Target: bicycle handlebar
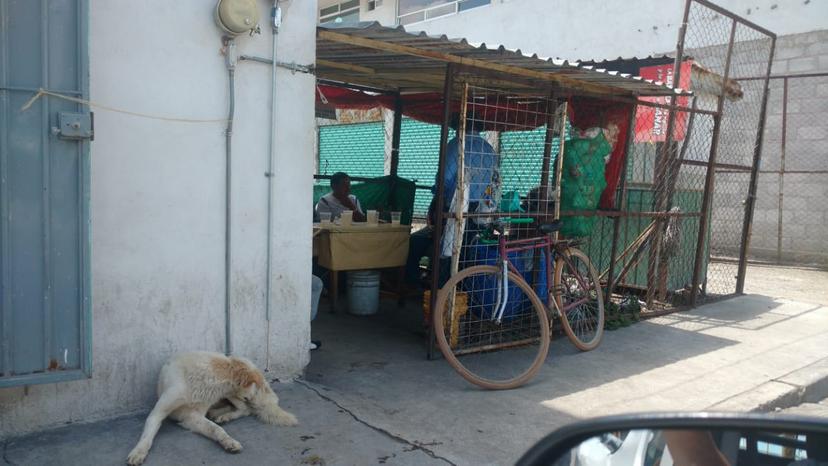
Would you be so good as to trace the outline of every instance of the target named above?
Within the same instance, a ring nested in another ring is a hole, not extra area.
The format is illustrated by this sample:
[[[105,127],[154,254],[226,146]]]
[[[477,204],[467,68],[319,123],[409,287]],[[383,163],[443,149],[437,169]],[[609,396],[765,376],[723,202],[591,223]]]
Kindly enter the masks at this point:
[[[533,218],[519,218],[507,217],[503,217],[496,220],[496,223],[522,224],[529,224],[534,222],[536,220]]]

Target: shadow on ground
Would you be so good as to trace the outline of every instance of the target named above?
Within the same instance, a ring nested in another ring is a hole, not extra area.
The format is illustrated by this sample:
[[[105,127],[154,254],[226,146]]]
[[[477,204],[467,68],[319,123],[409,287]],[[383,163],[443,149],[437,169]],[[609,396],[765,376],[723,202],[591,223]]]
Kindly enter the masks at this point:
[[[760,331],[813,312],[819,311],[822,307],[821,305],[808,303],[804,306],[790,307],[784,306],[786,300],[760,294],[755,294],[742,298],[750,300],[751,306],[734,308],[730,312],[724,313],[720,312],[716,306],[702,307],[695,310],[691,313],[668,314],[660,319],[662,324],[678,329],[697,332],[719,328],[728,328],[752,331]]]
[[[427,360],[421,309],[415,302],[401,309],[389,301],[384,303],[381,313],[370,317],[355,317],[342,312],[335,314],[323,312],[313,324],[314,337],[323,340],[323,348],[313,353],[305,378],[319,390],[385,430],[404,433],[411,440],[433,446],[444,455],[464,464],[511,463],[535,441],[555,428],[591,413],[590,408],[602,405],[602,399],[573,399],[571,405],[549,402],[615,383],[613,390],[632,397],[639,396],[634,383],[625,389],[623,382],[645,373],[733,345],[732,340],[674,326],[645,322],[614,332],[607,332],[601,346],[590,353],[581,353],[562,336],[555,337],[545,365],[533,381],[518,390],[495,392],[481,390],[459,377],[443,359]],[[495,441],[499,448],[483,447]]]
[[[785,386],[792,374],[811,373],[813,368],[828,367],[828,307],[751,294],[685,312],[668,315],[605,334],[601,347],[588,353],[578,352],[564,337],[556,336],[544,366],[533,381],[517,390],[494,392],[481,390],[462,380],[443,359],[427,361],[420,305],[414,302],[401,310],[392,301],[384,302],[381,314],[369,318],[327,313],[325,305],[313,325],[314,337],[323,340],[323,348],[314,352],[304,380],[276,386],[284,407],[297,415],[302,423],[297,428],[268,427],[249,417],[229,424],[225,429],[245,446],[241,455],[226,454],[214,443],[166,422],[150,454],[147,465],[234,464],[342,465],[367,464],[511,464],[540,437],[578,418],[637,411],[704,410],[746,397],[760,404],[768,401],[757,387]],[[120,464],[140,436],[144,415],[93,424],[75,425],[4,442],[3,459],[12,465],[79,464]]]

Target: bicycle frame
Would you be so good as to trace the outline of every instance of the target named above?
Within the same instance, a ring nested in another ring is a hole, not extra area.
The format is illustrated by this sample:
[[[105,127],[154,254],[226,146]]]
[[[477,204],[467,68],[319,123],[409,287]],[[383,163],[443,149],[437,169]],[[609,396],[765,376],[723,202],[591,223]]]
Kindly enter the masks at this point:
[[[567,254],[561,254],[562,249],[567,247],[556,241],[549,235],[532,238],[513,240],[506,240],[507,235],[502,233],[498,237],[499,263],[502,273],[499,279],[494,312],[492,318],[497,324],[501,324],[508,300],[508,286],[507,274],[510,269],[516,276],[522,276],[509,259],[509,253],[526,251],[543,250],[545,263],[546,285],[549,289],[547,296],[547,312],[554,308],[563,319],[567,311],[588,301],[588,296],[567,305],[562,310],[555,299],[557,291],[553,289],[553,254],[565,262],[572,270],[576,270],[575,276],[582,288],[589,289],[584,280],[574,267]]]

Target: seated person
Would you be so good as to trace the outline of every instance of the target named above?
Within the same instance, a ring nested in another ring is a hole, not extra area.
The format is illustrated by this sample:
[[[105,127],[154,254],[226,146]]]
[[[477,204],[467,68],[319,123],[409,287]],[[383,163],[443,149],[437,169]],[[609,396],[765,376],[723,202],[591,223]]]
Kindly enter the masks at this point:
[[[365,214],[361,207],[359,200],[354,195],[350,194],[350,178],[346,173],[338,172],[331,176],[330,184],[332,191],[320,198],[316,206],[316,212],[322,213],[330,211],[332,220],[341,216],[344,210],[353,210],[353,220],[359,222],[364,222],[366,218]]]
[[[464,165],[467,175],[466,182],[469,186],[469,205],[468,212],[473,212],[477,210],[477,204],[486,198],[492,184],[498,176],[499,157],[496,151],[480,133],[485,129],[482,122],[471,117],[467,117],[466,122],[464,148]],[[442,206],[444,213],[448,210],[456,189],[460,143],[460,139],[457,135],[446,144],[446,158],[444,170],[444,206]],[[450,123],[452,129],[459,132],[459,114],[454,114]],[[432,188],[432,195],[437,195],[437,179]]]
[[[468,176],[465,181],[469,186],[469,212],[477,211],[478,205],[485,200],[492,190],[492,185],[496,182],[498,175],[499,155],[480,133],[485,130],[481,122],[469,116],[466,121],[466,131],[464,143],[464,166]],[[406,268],[406,281],[411,285],[419,282],[419,263],[421,258],[431,254],[432,234],[436,216],[436,199],[432,199],[428,214],[429,226],[412,234],[409,243],[409,253]],[[444,204],[442,208],[444,212],[448,210],[456,190],[460,140],[458,135],[447,142],[444,172]],[[448,279],[450,261],[446,258],[440,258],[440,285]],[[453,130],[459,131],[459,114],[454,114],[450,123]],[[466,236],[471,238],[476,232],[476,228],[466,228]],[[437,195],[437,184],[439,180],[435,179],[435,183],[432,188],[432,194]]]

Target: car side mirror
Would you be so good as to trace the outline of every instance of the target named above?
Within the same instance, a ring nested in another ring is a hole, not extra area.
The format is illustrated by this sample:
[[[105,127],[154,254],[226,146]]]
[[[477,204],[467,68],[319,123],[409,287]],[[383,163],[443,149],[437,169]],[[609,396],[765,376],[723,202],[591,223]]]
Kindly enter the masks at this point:
[[[584,421],[560,429],[543,438],[519,459],[517,466],[674,466],[694,465],[737,466],[828,465],[828,419],[762,414],[716,413],[667,413],[616,416]]]

